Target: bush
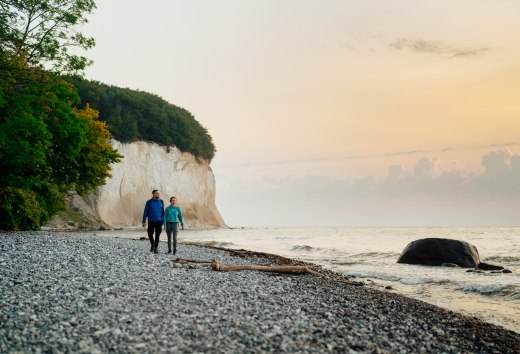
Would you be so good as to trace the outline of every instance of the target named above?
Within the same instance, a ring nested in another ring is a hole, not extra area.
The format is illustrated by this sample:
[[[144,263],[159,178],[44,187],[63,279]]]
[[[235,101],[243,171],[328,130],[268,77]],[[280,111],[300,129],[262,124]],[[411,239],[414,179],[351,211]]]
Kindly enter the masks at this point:
[[[37,194],[30,190],[11,187],[7,187],[0,190],[0,225],[4,228],[11,230],[34,230],[39,229],[42,224],[48,220],[48,214],[38,201]]]

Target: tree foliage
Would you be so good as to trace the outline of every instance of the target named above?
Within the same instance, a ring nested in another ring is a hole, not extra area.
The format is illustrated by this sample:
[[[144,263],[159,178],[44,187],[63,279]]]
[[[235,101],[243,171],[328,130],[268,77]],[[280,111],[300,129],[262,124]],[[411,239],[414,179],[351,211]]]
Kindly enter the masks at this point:
[[[16,230],[23,229],[36,229],[47,219],[48,215],[45,209],[39,206],[37,195],[34,191],[26,189],[10,187],[0,188],[0,218],[1,226],[6,229]]]
[[[110,164],[119,161],[120,157],[108,142],[109,133],[104,122],[97,120],[97,112],[88,106],[82,109],[73,107],[80,99],[71,84],[57,76],[37,70],[28,72],[43,80],[29,79],[22,85],[0,85],[0,95],[2,102],[0,109],[0,186],[2,193],[13,193],[18,197],[8,198],[4,201],[19,202],[19,196],[25,195],[39,201],[32,206],[41,210],[33,220],[44,222],[54,213],[61,208],[61,194],[70,189],[75,189],[81,194],[88,193],[98,186],[102,185],[109,174]],[[1,216],[16,215],[5,211],[26,205],[10,205],[0,205],[4,212]],[[10,223],[9,219],[1,219],[0,227],[9,227]],[[30,224],[16,222],[14,227],[26,227]]]
[[[106,177],[111,177],[110,172],[110,164],[119,161],[121,157],[111,146],[109,143],[110,134],[106,126],[106,123],[98,120],[99,112],[93,109],[87,104],[85,110],[74,109],[75,114],[86,122],[86,128],[85,142],[80,151],[78,157],[75,161],[74,170],[77,174],[74,182],[76,189],[79,194],[85,194],[91,192],[98,186],[105,184]]]
[[[63,71],[76,71],[82,69],[87,62],[67,52],[69,45],[85,48],[93,44],[76,32],[74,26],[85,21],[83,15],[95,6],[92,1],[50,0],[5,1],[0,0],[0,165],[0,229],[37,229],[53,214],[63,207],[63,193],[74,188],[80,193],[86,193],[103,184],[109,173],[110,164],[118,162],[121,156],[108,144],[109,133],[104,123],[97,120],[97,112],[88,106],[82,108],[78,107],[79,99],[76,90],[56,72]],[[45,65],[50,66],[51,71],[44,69]]]
[[[211,161],[214,156],[216,149],[211,137],[208,132],[194,117],[189,111],[169,103],[158,96],[145,92],[111,86],[94,81],[90,81],[75,77],[68,77],[67,80],[75,86],[83,103],[87,103],[100,112],[100,120],[106,122],[110,131],[117,140],[124,142],[143,140],[152,141],[164,146],[170,146],[174,145],[182,151],[191,153],[196,157]]]
[[[0,43],[0,50],[11,53],[25,64],[30,66],[50,69],[55,72],[62,72],[67,73],[80,72],[92,62],[82,56],[70,53],[70,48],[78,48],[86,50],[93,47],[95,43],[94,39],[77,31],[77,26],[88,22],[86,17],[95,7],[94,0],[0,0],[0,35],[2,39]]]

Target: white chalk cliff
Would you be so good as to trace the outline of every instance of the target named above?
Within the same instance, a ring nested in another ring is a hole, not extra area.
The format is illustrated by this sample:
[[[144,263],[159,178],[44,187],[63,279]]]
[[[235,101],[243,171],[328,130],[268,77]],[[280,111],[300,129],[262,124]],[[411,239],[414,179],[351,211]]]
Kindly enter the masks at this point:
[[[166,207],[171,196],[176,196],[182,211],[185,223],[188,227],[207,228],[223,227],[225,224],[215,204],[215,181],[213,173],[207,161],[199,161],[191,154],[182,152],[176,148],[168,148],[152,143],[140,141],[131,143],[123,143],[116,141],[112,141],[112,145],[123,157],[120,163],[113,165],[111,170],[112,178],[108,178],[105,185],[100,187],[95,194],[93,206],[102,221],[114,227],[140,226],[142,218],[145,202],[150,199],[152,190],[158,189]]]

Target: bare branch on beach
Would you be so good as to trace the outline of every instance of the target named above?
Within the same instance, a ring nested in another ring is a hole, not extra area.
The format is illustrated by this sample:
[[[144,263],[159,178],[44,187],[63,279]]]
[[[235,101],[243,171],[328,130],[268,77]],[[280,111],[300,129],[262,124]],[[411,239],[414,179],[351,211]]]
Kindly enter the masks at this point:
[[[219,263],[215,260],[212,260],[211,265],[211,269],[218,271],[229,271],[252,270],[279,273],[302,274],[308,273],[317,276],[321,276],[321,274],[305,266],[272,266],[250,265],[228,265]]]
[[[186,259],[177,258],[171,262],[182,264],[186,264],[190,266],[202,267],[203,266],[211,266],[212,269],[216,271],[231,271],[250,270],[268,272],[278,273],[295,274],[311,274],[317,276],[323,276],[320,273],[313,270],[308,267],[304,266],[274,266],[252,265],[228,265],[220,263],[213,259],[211,262],[198,260]]]
[[[254,265],[229,265],[218,263],[214,258],[210,261],[177,258],[171,261],[173,263],[186,265],[191,268],[202,268],[208,266],[210,266],[213,271],[235,271],[248,270],[284,274],[308,274],[332,280],[330,277],[315,270],[308,266],[300,266],[288,265],[276,266]],[[347,285],[358,286],[363,286],[364,282],[346,280],[335,278],[334,280]]]

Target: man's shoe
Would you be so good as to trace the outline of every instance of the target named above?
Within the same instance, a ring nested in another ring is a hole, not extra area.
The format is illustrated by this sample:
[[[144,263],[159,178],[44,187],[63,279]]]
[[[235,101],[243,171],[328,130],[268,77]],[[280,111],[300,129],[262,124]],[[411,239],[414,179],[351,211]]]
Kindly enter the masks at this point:
[[[154,250],[154,246],[152,244],[150,251],[151,252],[155,251]]]
[[[158,254],[158,249],[159,248],[155,247],[154,246],[153,251],[155,254]]]
[[[172,250],[170,248],[167,253],[170,254],[172,253]]]

